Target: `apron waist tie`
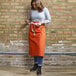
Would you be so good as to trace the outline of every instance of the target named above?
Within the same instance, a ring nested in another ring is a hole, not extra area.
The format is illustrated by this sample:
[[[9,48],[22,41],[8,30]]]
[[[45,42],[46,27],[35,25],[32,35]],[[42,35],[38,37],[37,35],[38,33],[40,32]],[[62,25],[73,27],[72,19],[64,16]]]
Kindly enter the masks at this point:
[[[33,33],[34,31],[34,37],[35,35],[35,26],[37,26],[37,24],[33,22],[29,24],[32,24],[34,25],[34,30],[32,25],[31,25],[31,29]],[[38,26],[39,27],[41,24]]]
[[[34,37],[35,35],[35,24],[34,26],[34,30],[32,25],[31,28],[32,32],[34,32]]]

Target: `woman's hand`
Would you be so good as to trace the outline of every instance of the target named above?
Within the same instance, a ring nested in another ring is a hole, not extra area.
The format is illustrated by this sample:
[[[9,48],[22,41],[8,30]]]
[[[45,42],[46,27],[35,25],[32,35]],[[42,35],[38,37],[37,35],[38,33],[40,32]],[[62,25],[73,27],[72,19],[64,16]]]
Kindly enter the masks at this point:
[[[30,22],[30,20],[26,20],[25,23],[27,26]]]
[[[39,26],[43,23],[40,22],[36,23],[32,22],[29,23],[31,24],[35,24],[33,25]]]
[[[36,26],[39,26],[43,23],[40,22],[36,24],[38,25]]]
[[[21,29],[25,28],[26,25],[29,25],[30,21],[31,20],[26,20],[25,23],[21,28]]]
[[[26,20],[24,25],[20,27],[18,31],[21,31],[21,29],[24,29],[26,25],[29,25],[30,21],[31,20]]]

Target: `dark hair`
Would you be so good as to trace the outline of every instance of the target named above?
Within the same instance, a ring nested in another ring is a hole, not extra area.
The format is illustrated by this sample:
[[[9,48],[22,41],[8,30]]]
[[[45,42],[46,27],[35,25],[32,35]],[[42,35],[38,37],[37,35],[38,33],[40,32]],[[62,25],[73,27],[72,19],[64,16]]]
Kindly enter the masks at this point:
[[[35,10],[32,4],[34,2],[35,2],[39,12],[42,12],[44,7],[41,1],[36,0],[32,0],[31,3],[31,9]]]

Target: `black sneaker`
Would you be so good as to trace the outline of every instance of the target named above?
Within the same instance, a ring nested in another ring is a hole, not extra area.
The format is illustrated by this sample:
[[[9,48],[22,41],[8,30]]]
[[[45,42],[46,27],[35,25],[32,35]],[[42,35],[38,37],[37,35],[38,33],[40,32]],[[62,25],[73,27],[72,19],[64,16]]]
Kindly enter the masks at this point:
[[[32,71],[36,71],[38,67],[38,64],[34,64],[33,68],[30,69],[30,73]]]
[[[37,75],[41,75],[42,74],[41,67],[43,66],[38,66],[37,71]]]

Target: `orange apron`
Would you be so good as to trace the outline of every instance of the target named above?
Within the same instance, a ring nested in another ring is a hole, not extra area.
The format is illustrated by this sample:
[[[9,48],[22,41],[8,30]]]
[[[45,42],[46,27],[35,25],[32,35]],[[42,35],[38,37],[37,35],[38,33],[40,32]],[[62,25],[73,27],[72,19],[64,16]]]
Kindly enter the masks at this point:
[[[35,24],[30,24],[28,37],[29,45],[29,55],[36,56],[44,56],[45,48],[45,43],[46,37],[45,26],[46,25],[42,24],[39,26],[33,25]],[[35,23],[38,21],[33,21]]]

